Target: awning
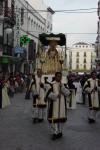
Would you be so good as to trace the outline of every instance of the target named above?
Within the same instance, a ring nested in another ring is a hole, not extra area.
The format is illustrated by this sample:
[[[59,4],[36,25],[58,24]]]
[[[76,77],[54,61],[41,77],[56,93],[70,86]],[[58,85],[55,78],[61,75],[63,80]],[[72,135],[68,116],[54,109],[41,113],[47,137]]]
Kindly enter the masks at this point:
[[[23,59],[15,57],[6,55],[2,55],[4,56],[0,56],[0,64],[16,64],[19,63],[17,64],[21,63],[21,60]]]

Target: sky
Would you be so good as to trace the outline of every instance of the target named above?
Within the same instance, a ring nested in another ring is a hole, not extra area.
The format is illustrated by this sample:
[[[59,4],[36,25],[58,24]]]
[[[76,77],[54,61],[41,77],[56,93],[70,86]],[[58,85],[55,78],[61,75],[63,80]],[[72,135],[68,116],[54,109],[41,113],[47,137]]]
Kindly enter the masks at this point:
[[[97,23],[98,19],[97,12],[93,13],[83,14],[72,14],[64,13],[58,12],[60,13],[55,13],[53,17],[53,32],[56,33],[67,33],[67,40],[67,45],[70,46],[75,43],[79,42],[83,42],[94,43],[96,40],[96,34],[85,34],[79,35],[81,34],[68,34],[69,33],[97,33]],[[76,9],[93,8],[97,8],[98,4],[98,0],[44,0],[44,2],[54,10],[59,10]],[[95,9],[94,11],[96,11]]]

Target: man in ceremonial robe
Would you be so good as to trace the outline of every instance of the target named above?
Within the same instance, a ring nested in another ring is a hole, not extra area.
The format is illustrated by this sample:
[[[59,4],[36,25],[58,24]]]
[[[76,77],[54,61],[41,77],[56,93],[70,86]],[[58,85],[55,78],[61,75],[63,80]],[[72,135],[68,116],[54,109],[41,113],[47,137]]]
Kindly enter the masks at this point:
[[[62,73],[60,72],[56,72],[55,76],[55,80],[52,84],[52,88],[50,89],[49,90],[46,97],[48,100],[48,120],[51,125],[52,129],[53,129],[53,133],[52,138],[54,140],[59,138],[62,137],[62,133],[63,127],[65,123],[67,120],[67,112],[66,112],[67,110],[66,99],[69,94],[70,94],[69,90],[65,88],[63,84],[61,82],[62,77]]]
[[[45,116],[45,112],[46,104],[44,100],[45,93],[43,92],[45,92],[44,87],[44,79],[42,77],[42,70],[40,69],[37,70],[37,75],[32,79],[31,86],[30,88],[32,89],[33,97],[33,120],[34,124],[36,122],[43,122]]]
[[[10,105],[11,104],[10,101],[8,94],[9,82],[9,75],[6,75],[2,77],[4,78],[3,81],[2,94],[2,108],[4,108]]]
[[[4,76],[1,72],[0,74],[0,109],[4,108],[10,105],[10,102],[8,94],[8,86],[9,88],[8,80],[8,76]]]
[[[69,96],[68,108],[71,109],[76,109],[76,88],[74,84],[75,79],[75,75],[73,74],[71,74],[68,78],[68,84],[67,85],[71,92],[71,94]]]
[[[88,96],[89,110],[89,114],[88,119],[89,123],[95,123],[96,121],[96,116],[98,111],[100,107],[100,82],[98,78],[97,80],[97,76],[95,71],[94,70],[91,74],[91,78],[87,80],[84,86],[84,90],[87,92]]]

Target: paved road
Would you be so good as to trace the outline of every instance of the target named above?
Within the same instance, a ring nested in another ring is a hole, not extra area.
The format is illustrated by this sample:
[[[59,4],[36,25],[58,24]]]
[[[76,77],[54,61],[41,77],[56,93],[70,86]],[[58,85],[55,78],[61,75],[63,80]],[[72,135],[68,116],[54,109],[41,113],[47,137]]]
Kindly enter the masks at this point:
[[[98,113],[98,119],[96,124],[94,125],[88,125],[86,117],[87,111],[86,107],[80,106],[79,105],[77,110],[69,111],[68,114],[68,121],[66,125],[65,126],[64,137],[61,139],[56,141],[52,141],[50,138],[50,131],[47,120],[42,124],[32,124],[31,116],[33,115],[31,114],[32,108],[31,110],[32,101],[30,100],[24,100],[24,95],[22,94],[17,94],[11,101],[11,106],[2,110],[0,110],[0,150],[56,150],[100,150],[100,116]]]

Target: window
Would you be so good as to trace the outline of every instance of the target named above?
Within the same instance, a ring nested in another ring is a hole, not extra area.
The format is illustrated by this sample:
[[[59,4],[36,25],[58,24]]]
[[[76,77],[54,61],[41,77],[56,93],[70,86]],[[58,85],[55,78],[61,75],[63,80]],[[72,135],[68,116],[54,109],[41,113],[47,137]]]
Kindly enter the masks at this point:
[[[77,64],[76,67],[76,69],[79,69],[79,64]]]
[[[86,69],[86,64],[84,64],[84,69]]]
[[[40,29],[40,24],[39,26],[39,31]]]
[[[42,28],[41,26],[41,30],[42,32]]]
[[[21,8],[21,25],[25,24],[24,23],[24,10],[25,9]]]
[[[36,24],[36,30],[38,30],[38,24]]]
[[[84,60],[84,63],[86,63],[86,57]]]
[[[9,0],[8,3],[8,7],[11,8],[11,2],[13,1]]]
[[[78,58],[79,56],[79,52],[78,51],[76,55],[77,55]]]
[[[77,58],[76,61],[76,63],[79,63],[79,58]]]
[[[36,22],[34,20],[34,29],[36,26]]]
[[[86,57],[86,52],[84,52],[84,57]]]
[[[4,2],[0,1],[0,15],[3,15],[3,3]]]
[[[33,18],[31,21],[31,29],[33,26]]]
[[[28,21],[28,25],[30,28],[30,22],[31,24],[30,20],[31,21],[29,16]]]

